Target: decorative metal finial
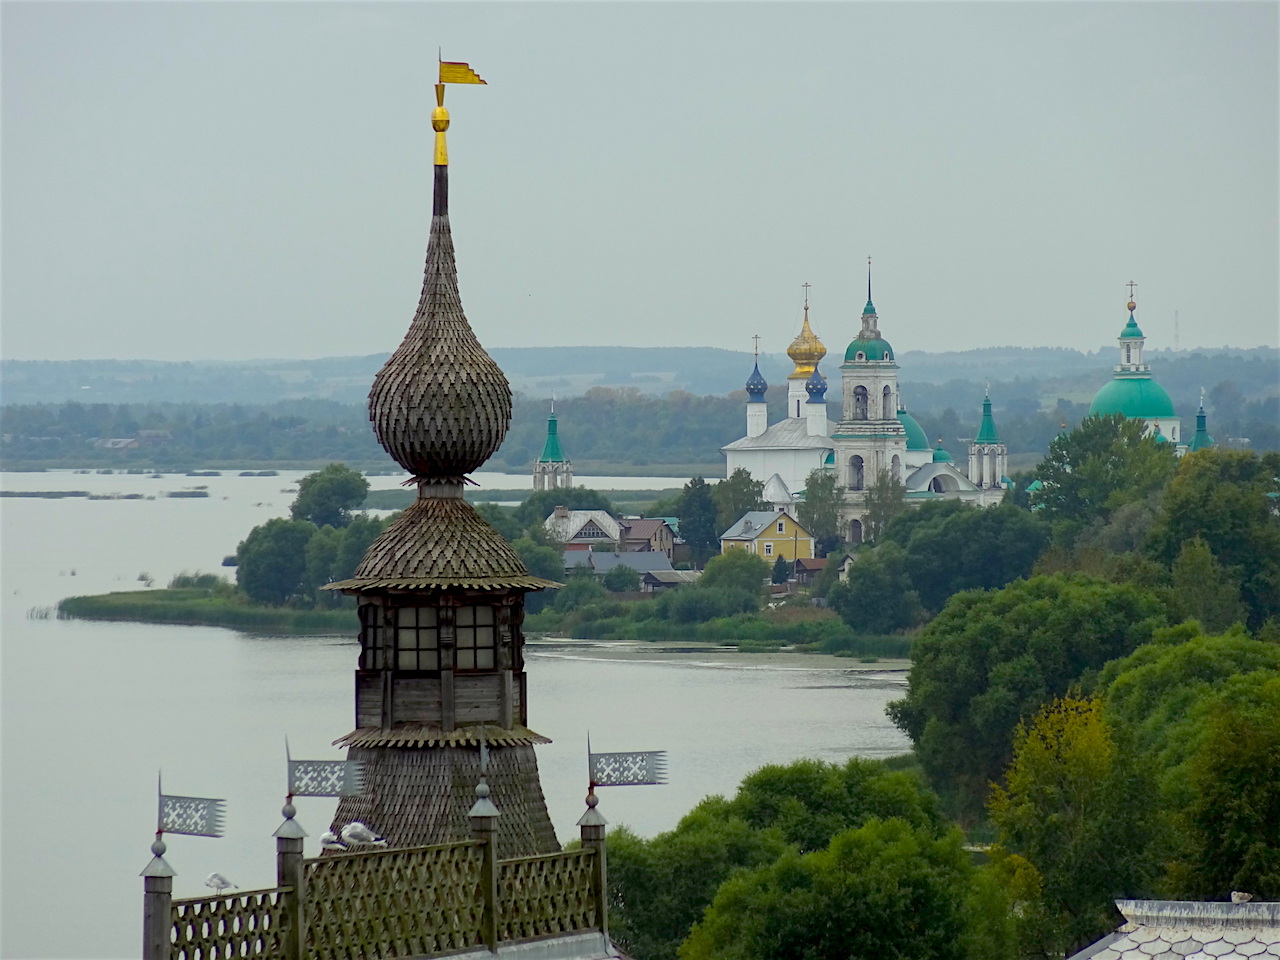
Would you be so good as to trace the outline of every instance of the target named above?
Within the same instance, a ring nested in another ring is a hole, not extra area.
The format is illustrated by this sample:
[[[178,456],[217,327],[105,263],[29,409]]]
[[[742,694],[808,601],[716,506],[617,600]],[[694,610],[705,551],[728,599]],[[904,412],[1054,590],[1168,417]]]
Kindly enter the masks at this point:
[[[801,285],[804,291],[804,310],[807,317],[807,313],[809,304],[809,290],[812,284],[806,282]]]
[[[755,358],[758,360],[759,353],[758,346],[760,338],[760,335],[753,335],[751,339],[753,340],[753,350]]]
[[[1133,288],[1137,285],[1135,281],[1130,281],[1126,284],[1129,291],[1129,299],[1132,300],[1133,298]]]
[[[868,272],[868,298],[869,303],[872,299],[871,270],[872,260],[872,256],[867,256]]]
[[[162,857],[168,848],[162,839],[163,831],[157,830],[155,837],[150,849],[154,856],[158,857]]]

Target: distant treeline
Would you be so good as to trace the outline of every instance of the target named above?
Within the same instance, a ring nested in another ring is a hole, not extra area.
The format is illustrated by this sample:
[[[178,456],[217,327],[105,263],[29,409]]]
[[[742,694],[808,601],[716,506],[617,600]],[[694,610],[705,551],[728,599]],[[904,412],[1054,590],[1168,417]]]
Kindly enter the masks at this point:
[[[6,467],[153,465],[157,467],[342,462],[368,466],[391,463],[374,439],[363,402],[299,399],[268,403],[7,403],[0,411],[0,457]],[[583,394],[556,401],[562,450],[577,463],[597,462],[659,473],[663,464],[716,464],[720,447],[744,435],[744,392],[703,397],[679,388],[658,396],[635,388],[592,387]],[[1153,358],[1153,373],[1171,394],[1189,436],[1203,386],[1211,433],[1220,442],[1245,437],[1256,451],[1280,449],[1280,350]],[[1096,361],[1087,373],[1072,374],[1068,363],[1051,378],[1035,379],[1028,375],[989,384],[997,426],[1012,455],[1043,455],[1063,423],[1073,428],[1086,415],[1090,399],[1112,371]],[[954,455],[963,455],[965,443],[977,430],[985,382],[958,378],[940,383],[904,379],[901,396],[932,442],[939,438]],[[508,438],[491,462],[492,467],[522,473],[542,451],[550,399],[517,393]],[[771,422],[785,416],[786,379],[779,375],[768,392]],[[828,416],[839,420],[838,370],[832,369]],[[373,376],[370,371],[340,367],[348,376]]]

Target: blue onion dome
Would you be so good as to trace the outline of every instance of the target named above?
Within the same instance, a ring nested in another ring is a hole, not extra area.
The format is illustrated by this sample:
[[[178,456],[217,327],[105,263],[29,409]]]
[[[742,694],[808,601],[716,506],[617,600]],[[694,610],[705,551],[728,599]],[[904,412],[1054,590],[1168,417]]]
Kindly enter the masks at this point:
[[[820,403],[825,401],[825,396],[828,385],[826,379],[816,367],[813,372],[806,381],[805,388],[808,394],[810,402]]]
[[[754,368],[753,372],[746,382],[745,388],[751,402],[763,402],[768,385],[759,370],[757,361]]]
[[[950,463],[954,462],[952,457],[942,446],[941,438],[939,438],[938,445],[934,451],[932,459],[934,463]]]

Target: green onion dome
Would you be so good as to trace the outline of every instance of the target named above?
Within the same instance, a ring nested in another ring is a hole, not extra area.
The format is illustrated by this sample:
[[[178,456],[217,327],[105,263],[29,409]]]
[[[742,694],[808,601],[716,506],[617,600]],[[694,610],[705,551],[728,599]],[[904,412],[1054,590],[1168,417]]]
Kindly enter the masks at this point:
[[[939,439],[938,445],[933,454],[933,463],[953,463],[953,457],[941,446],[941,439]]]
[[[1155,381],[1148,377],[1117,377],[1102,387],[1096,395],[1089,409],[1089,416],[1121,414],[1130,419],[1171,418],[1176,416],[1173,403],[1167,392]]]
[[[924,431],[917,421],[901,407],[897,412],[897,418],[904,428],[906,435],[908,451],[927,451],[931,446]]]

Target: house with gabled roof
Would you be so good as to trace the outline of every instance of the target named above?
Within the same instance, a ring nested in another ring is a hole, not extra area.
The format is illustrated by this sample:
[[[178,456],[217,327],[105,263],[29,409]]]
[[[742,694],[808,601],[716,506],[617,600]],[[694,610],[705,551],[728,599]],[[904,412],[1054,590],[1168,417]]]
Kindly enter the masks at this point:
[[[786,510],[749,511],[719,537],[723,554],[732,549],[745,549],[767,560],[773,560],[779,556],[793,562],[797,557],[812,558],[816,555],[813,536]]]
[[[605,510],[570,510],[563,506],[557,506],[552,514],[546,518],[544,525],[549,536],[564,545],[564,549],[570,551],[587,551],[595,544],[610,542],[616,544],[620,542],[622,531],[621,525]]]

